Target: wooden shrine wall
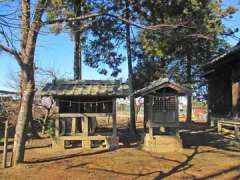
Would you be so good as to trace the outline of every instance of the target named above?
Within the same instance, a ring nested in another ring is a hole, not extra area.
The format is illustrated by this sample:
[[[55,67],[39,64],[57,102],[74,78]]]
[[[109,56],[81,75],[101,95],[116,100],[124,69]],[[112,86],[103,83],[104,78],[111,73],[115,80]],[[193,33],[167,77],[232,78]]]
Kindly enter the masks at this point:
[[[220,72],[217,74],[212,75],[214,76],[208,77],[208,106],[210,112],[211,110],[211,115],[214,115],[221,116],[230,114],[232,110],[232,86],[231,75],[231,71],[226,71],[224,72]]]
[[[178,106],[177,97],[173,96],[167,97],[162,97],[147,95],[144,99],[145,102],[143,103],[146,103],[145,107],[147,108],[145,114],[147,116],[147,120],[149,120],[155,123],[157,123],[161,124],[178,122]]]
[[[240,117],[240,62],[235,64],[234,65],[232,69],[232,112],[233,117]]]

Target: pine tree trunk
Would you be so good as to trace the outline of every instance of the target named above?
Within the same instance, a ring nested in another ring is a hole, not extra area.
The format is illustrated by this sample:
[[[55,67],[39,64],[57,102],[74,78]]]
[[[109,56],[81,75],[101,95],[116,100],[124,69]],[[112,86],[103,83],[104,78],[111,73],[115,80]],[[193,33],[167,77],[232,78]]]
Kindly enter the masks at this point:
[[[191,88],[192,78],[191,70],[192,66],[191,57],[189,56],[187,56],[187,79],[188,87]],[[186,122],[191,122],[192,120],[192,98],[193,97],[189,96],[187,98],[187,111]]]
[[[79,31],[75,33],[74,38],[75,43],[74,54],[74,78],[75,80],[79,80],[83,79],[81,77],[81,45],[80,34],[81,34]]]
[[[133,92],[134,94],[133,79],[133,74],[132,61],[131,44],[130,27],[130,25],[128,24],[126,24],[126,38],[127,52],[128,70],[128,78],[130,94],[130,127],[131,133],[135,134],[136,132],[135,108],[135,104],[134,97]],[[129,7],[129,2],[130,1],[126,0],[126,19],[130,20]]]
[[[74,26],[73,28],[75,32],[74,33],[74,41],[75,45],[74,50],[74,79],[76,80],[80,80],[82,79],[81,64],[81,29],[80,31],[81,26],[81,22],[77,21],[76,21]],[[75,15],[76,17],[81,15],[81,1],[75,1],[74,4],[74,9]]]

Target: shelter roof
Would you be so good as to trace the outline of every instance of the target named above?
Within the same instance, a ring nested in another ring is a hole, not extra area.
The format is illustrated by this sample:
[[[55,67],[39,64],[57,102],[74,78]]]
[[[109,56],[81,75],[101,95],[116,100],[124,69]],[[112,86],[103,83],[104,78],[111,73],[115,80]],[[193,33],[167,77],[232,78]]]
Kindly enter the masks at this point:
[[[154,81],[147,86],[141,89],[136,91],[135,94],[137,96],[144,96],[149,94],[153,94],[157,92],[159,96],[163,96],[166,94],[168,94],[182,96],[186,95],[191,96],[192,92],[193,91],[180,85],[174,82],[169,80],[168,78],[163,78],[165,79],[159,79],[155,81]]]
[[[41,95],[44,96],[102,96],[121,97],[125,97],[129,95],[129,90],[128,85],[117,80],[109,81],[111,80],[56,80],[58,81],[54,81],[51,83],[47,83],[43,89],[41,91]]]
[[[212,60],[204,65],[203,64],[203,69],[206,71],[210,69],[212,69],[216,67],[217,66],[221,66],[226,64],[231,63],[234,61],[240,61],[240,43],[235,46],[229,49],[228,51],[221,55],[216,57],[217,58],[212,59]]]

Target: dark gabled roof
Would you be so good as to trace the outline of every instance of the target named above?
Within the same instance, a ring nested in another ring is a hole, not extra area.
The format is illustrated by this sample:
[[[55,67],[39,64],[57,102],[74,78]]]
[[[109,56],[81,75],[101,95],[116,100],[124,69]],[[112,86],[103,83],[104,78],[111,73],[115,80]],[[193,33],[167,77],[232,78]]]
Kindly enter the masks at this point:
[[[169,80],[168,78],[163,78],[165,79],[161,79],[154,81],[149,85],[148,86],[136,91],[135,94],[137,96],[143,96],[154,92],[157,91],[164,89],[169,88],[175,91],[176,93],[173,94],[181,96],[184,95],[188,95],[189,97],[192,93],[192,91],[191,90],[180,85],[174,82]]]
[[[227,63],[231,63],[233,61],[239,61],[240,63],[240,44],[237,44],[237,45],[229,49],[228,51],[221,55],[215,58],[209,62],[204,65],[203,66],[203,70],[207,71],[208,70],[217,67],[215,66],[223,65]]]
[[[52,83],[47,83],[43,89],[41,91],[41,95],[44,96],[108,96],[121,97],[125,97],[129,95],[129,89],[127,84],[116,80],[112,81],[108,80],[60,80]]]

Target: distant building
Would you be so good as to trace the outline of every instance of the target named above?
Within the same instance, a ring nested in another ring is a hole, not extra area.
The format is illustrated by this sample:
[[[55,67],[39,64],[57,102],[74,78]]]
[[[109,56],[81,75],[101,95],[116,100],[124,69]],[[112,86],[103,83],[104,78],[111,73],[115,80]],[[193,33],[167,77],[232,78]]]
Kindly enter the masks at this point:
[[[8,91],[4,90],[0,90],[0,102],[4,100],[4,101],[7,100],[15,100],[19,99],[19,93],[17,92]]]

